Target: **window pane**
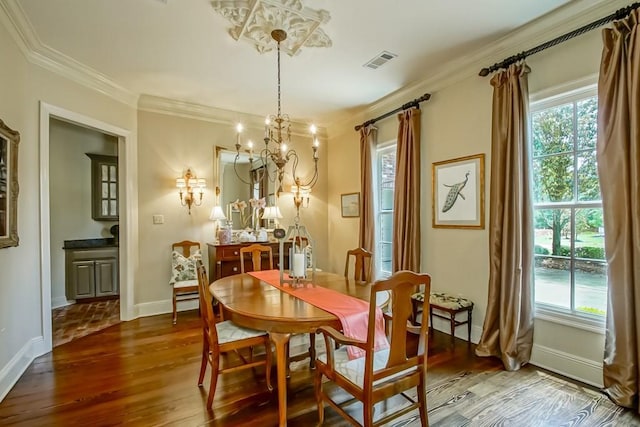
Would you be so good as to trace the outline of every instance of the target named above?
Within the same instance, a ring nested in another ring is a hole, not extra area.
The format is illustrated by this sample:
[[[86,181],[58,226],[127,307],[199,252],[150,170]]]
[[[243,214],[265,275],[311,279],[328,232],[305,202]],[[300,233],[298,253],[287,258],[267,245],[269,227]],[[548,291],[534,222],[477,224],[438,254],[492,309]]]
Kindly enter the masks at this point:
[[[380,253],[380,271],[383,273],[390,274],[392,266],[391,265],[392,261],[391,254],[392,247],[391,243],[381,243],[380,248],[381,248]]]
[[[577,143],[578,149],[596,148],[597,127],[597,97],[593,97],[582,101],[577,102]]]
[[[582,152],[577,155],[577,165],[578,169],[577,173],[578,187],[578,201],[597,201],[601,200],[599,182],[597,173],[596,152],[595,150],[591,151],[586,151]]]
[[[605,315],[607,303],[607,287],[606,264],[602,262],[584,261],[576,260],[575,285],[576,293],[575,298],[576,310],[581,312],[598,315]]]
[[[566,209],[534,209],[534,225],[535,229],[534,240],[536,254],[546,255],[571,256],[571,235],[570,210]]]
[[[101,181],[107,181],[109,180],[108,169],[108,165],[101,165]]]
[[[532,130],[533,152],[534,157],[549,154],[567,152],[573,150],[573,104],[563,105],[543,110],[532,115]]]
[[[535,303],[542,303],[569,309],[571,308],[571,290],[570,261],[565,259],[558,259],[551,257],[536,257],[535,262]]]
[[[105,182],[103,182],[101,186],[102,187],[101,192],[101,198],[105,199],[109,198],[109,184]]]
[[[605,260],[604,245],[604,239],[603,216],[602,208],[594,208],[592,209],[576,209],[576,237],[575,241],[576,253],[576,258],[581,258]]]
[[[391,242],[392,240],[393,218],[391,213],[381,213],[379,217],[380,219],[380,240],[382,241]]]
[[[565,202],[573,200],[573,156],[570,154],[563,154],[544,157],[534,160],[533,165],[534,202]]]
[[[115,183],[111,183],[113,184],[109,184],[110,191],[110,195],[109,198],[114,199],[116,199],[117,191],[117,187]]]
[[[379,179],[380,187],[380,210],[393,210],[393,196],[395,181],[395,173],[396,159],[395,146],[392,150],[387,150],[379,156],[379,167],[380,175]]]

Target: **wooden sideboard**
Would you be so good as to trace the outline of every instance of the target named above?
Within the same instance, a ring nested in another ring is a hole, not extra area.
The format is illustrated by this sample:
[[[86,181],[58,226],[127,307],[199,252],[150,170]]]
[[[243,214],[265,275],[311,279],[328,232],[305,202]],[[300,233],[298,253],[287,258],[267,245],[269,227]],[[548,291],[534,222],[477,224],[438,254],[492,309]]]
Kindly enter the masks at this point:
[[[208,268],[209,280],[212,282],[220,278],[241,273],[240,260],[240,248],[250,245],[254,243],[235,243],[226,245],[214,244],[208,243]],[[273,262],[274,268],[279,269],[279,242],[258,242],[259,244],[271,247],[273,252]],[[284,257],[285,268],[288,268],[289,249],[292,243],[288,242],[284,246],[285,250]],[[245,260],[245,269],[251,272],[251,263],[248,257]],[[262,268],[266,269],[270,268],[266,256],[262,262]]]

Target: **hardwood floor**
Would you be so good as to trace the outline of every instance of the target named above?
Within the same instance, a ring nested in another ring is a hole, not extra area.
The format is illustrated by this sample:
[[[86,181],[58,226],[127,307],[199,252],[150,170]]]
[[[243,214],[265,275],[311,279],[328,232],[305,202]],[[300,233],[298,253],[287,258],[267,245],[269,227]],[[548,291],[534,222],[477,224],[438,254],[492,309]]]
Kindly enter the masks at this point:
[[[205,410],[209,371],[203,388],[196,387],[201,355],[201,327],[197,311],[180,313],[177,325],[172,325],[171,315],[154,316],[121,323],[57,347],[51,353],[36,359],[0,405],[0,426],[103,426],[112,425],[145,426],[169,425],[174,426],[225,426],[248,425],[277,426],[277,393],[268,393],[262,371],[229,374],[220,377],[212,411]],[[501,370],[501,364],[493,358],[478,358],[464,341],[456,340],[455,350],[451,351],[449,336],[436,332],[430,343],[428,382],[434,383],[454,376],[462,371]],[[289,385],[288,418],[290,426],[309,426],[318,423],[312,384],[314,375],[305,361],[293,363]],[[326,426],[347,425],[330,409],[325,409]],[[291,346],[292,354],[303,349],[305,336],[299,335]]]

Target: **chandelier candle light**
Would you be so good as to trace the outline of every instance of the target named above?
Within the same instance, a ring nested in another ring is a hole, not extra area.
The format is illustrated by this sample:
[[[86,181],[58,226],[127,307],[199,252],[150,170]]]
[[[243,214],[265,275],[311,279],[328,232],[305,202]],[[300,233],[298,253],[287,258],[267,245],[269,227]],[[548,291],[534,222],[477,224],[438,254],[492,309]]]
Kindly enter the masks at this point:
[[[318,151],[319,143],[316,133],[317,129],[314,125],[310,126],[314,167],[314,174],[307,182],[303,182],[296,172],[299,159],[297,152],[289,147],[291,140],[291,122],[288,115],[282,113],[281,104],[281,86],[280,63],[281,42],[287,39],[287,33],[281,29],[276,29],[271,32],[272,37],[277,43],[277,114],[268,116],[265,121],[264,136],[264,148],[254,151],[253,143],[248,140],[247,147],[251,167],[253,171],[254,156],[261,161],[261,165],[266,165],[270,162],[274,164],[276,168],[274,175],[270,175],[269,167],[262,168],[255,178],[259,183],[266,172],[270,180],[277,183],[276,198],[283,192],[282,186],[284,179],[284,170],[289,161],[292,160],[291,173],[294,182],[297,186],[309,189],[316,184],[318,176]],[[234,169],[239,179],[246,184],[253,185],[255,182],[248,182],[238,173],[236,166],[239,159],[242,147],[241,140],[242,125],[240,124],[236,128],[237,132],[235,145],[237,153],[234,162]],[[251,181],[255,180],[252,175]]]

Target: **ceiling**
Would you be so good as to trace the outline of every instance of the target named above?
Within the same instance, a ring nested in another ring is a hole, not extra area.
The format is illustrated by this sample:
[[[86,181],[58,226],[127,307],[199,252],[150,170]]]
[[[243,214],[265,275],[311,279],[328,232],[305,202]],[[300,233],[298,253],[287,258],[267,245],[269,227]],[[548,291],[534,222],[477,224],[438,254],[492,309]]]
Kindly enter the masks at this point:
[[[377,0],[234,0],[224,1],[192,0],[0,0],[4,7],[21,18],[13,20],[19,31],[34,40],[44,54],[135,96],[142,94],[227,110],[263,116],[276,111],[276,51],[260,53],[254,44],[230,37],[232,22],[215,10],[214,4],[240,4],[249,8],[257,2],[270,7],[282,2],[290,9],[304,7],[319,12],[325,19],[319,26],[330,41],[331,47],[303,47],[293,56],[282,53],[282,111],[298,121],[313,121],[324,126],[343,113],[367,106],[404,87],[420,81],[453,60],[475,54],[490,45],[494,45],[515,29],[560,7],[579,3],[592,5],[603,0],[543,0],[529,1],[499,0],[404,0],[400,2]],[[375,71],[362,65],[384,51],[399,55]],[[257,18],[265,32],[278,25],[267,20],[283,18],[275,13]]]

